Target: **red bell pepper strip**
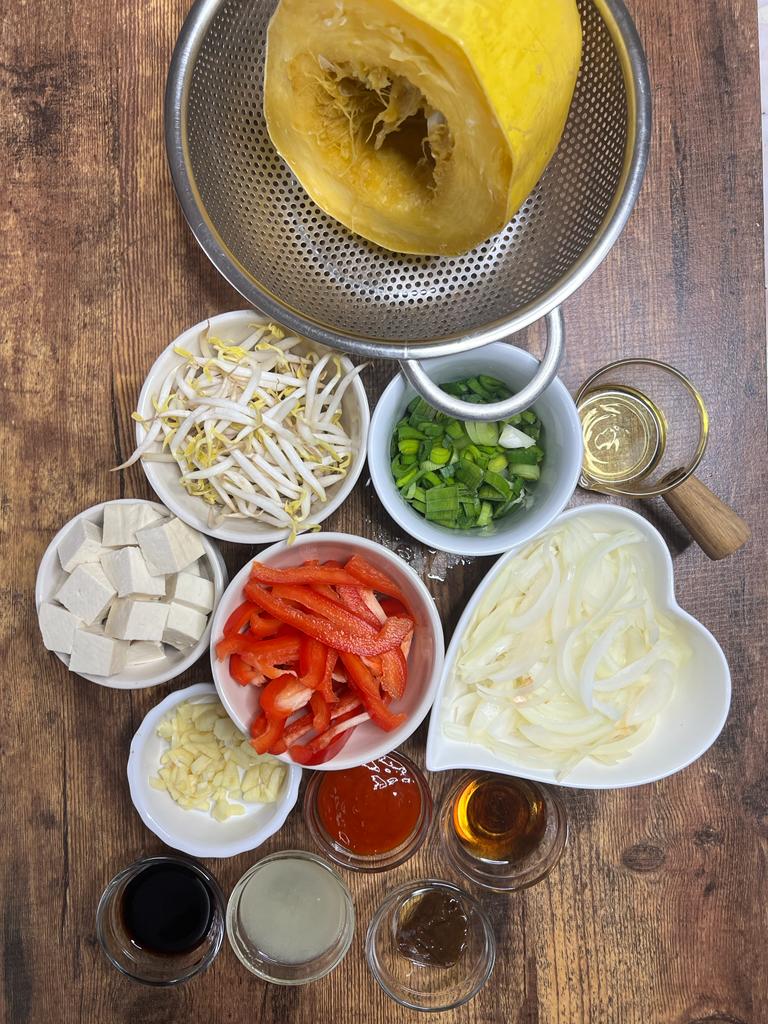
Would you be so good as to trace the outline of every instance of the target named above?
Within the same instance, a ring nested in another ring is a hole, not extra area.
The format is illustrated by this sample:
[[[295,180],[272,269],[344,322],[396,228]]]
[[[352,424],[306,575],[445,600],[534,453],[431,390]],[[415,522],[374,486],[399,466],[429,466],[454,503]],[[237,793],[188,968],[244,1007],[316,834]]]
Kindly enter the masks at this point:
[[[301,638],[298,633],[294,633],[266,640],[253,640],[246,634],[236,634],[221,640],[216,646],[216,656],[220,659],[236,653],[251,666],[264,671],[265,668],[291,663],[298,658]]]
[[[289,585],[277,585],[272,587],[272,594],[276,597],[299,604],[320,615],[341,628],[362,636],[375,636],[380,628],[379,623],[374,627],[349,611],[341,602],[335,599],[331,599],[317,592],[314,588]]]
[[[386,615],[381,621],[368,606],[365,601],[361,593],[361,589],[357,587],[339,585],[336,589],[340,601],[348,610],[354,613],[378,630],[386,617]]]
[[[283,625],[278,619],[263,615],[261,610],[251,605],[252,611],[249,620],[249,633],[255,638],[265,638],[276,635]]]
[[[274,754],[284,753],[287,749],[308,733],[313,731],[313,714],[309,709],[305,709],[301,714],[286,724],[282,737],[271,746],[270,752]],[[355,693],[345,692],[329,709],[331,722],[349,719],[363,710],[361,701]],[[326,756],[320,760],[326,760],[341,748],[346,739],[341,742],[334,743],[326,749]],[[265,717],[261,715],[262,722]]]
[[[386,616],[401,616],[409,614],[401,602],[392,598],[385,598],[379,603]]]
[[[313,716],[310,710],[306,709],[300,716],[286,725],[282,740],[287,747],[294,743],[313,728],[312,723]]]
[[[330,648],[326,648],[326,663],[321,683],[317,690],[324,696],[327,702],[332,703],[337,699],[333,689],[333,675],[338,659],[338,652]]]
[[[345,564],[345,569],[361,583],[377,592],[400,601],[406,610],[408,610],[408,602],[400,589],[391,581],[387,575],[376,568],[359,555],[355,555]]]
[[[344,730],[340,732],[315,753],[308,756],[304,763],[308,766],[312,766],[327,762],[337,755],[352,736],[355,726],[350,727],[347,725]],[[357,715],[362,706],[358,702],[357,707],[347,712],[339,721],[346,722]]]
[[[354,727],[341,733],[333,740],[321,750],[307,759],[303,764],[307,767],[312,767],[326,762],[334,758],[343,748],[354,732]]]
[[[307,613],[255,584],[249,583],[245,588],[248,598],[273,615],[302,632],[315,638],[338,651],[367,655],[375,655],[399,647],[412,628],[411,619],[391,617],[384,625],[378,634],[364,637],[337,626],[320,616]]]
[[[365,711],[350,718],[340,721],[333,725],[323,733],[304,745],[295,744],[289,747],[288,751],[292,759],[298,763],[307,765],[313,763],[313,759],[329,746],[334,740],[363,722],[370,720],[370,717]]]
[[[331,708],[331,720],[336,721],[344,716],[348,716],[352,712],[356,712],[362,709],[362,703],[358,694],[348,689],[340,694],[337,701]]]
[[[280,740],[284,729],[284,720],[272,718],[262,714],[255,718],[251,726],[251,744],[258,754],[268,753]]]
[[[401,725],[407,719],[405,714],[395,714],[388,709],[382,699],[378,682],[370,671],[356,655],[343,652],[339,655],[347,670],[350,684],[358,691],[365,708],[374,723],[386,731],[391,731]]]
[[[249,602],[246,601],[235,609],[229,616],[226,621],[223,628],[223,636],[226,637],[240,633],[249,622],[252,612],[259,612],[258,608]]]
[[[333,601],[338,602],[339,600],[339,596],[334,588],[327,584],[312,584],[311,589],[317,593]]]
[[[321,733],[329,728],[331,720],[329,705],[319,692],[314,692],[310,699],[310,706],[313,713],[313,717],[312,726],[317,733]]]
[[[398,700],[404,694],[407,678],[407,666],[406,659],[401,649],[397,649],[386,653],[381,656],[382,674],[380,682],[382,690],[394,700]]]
[[[250,581],[269,585],[286,584],[309,585],[314,584],[344,584],[357,585],[357,579],[343,568],[338,568],[327,565],[319,565],[306,564],[302,566],[280,569],[255,561],[251,565]]]
[[[253,683],[261,678],[260,673],[255,669],[249,665],[237,654],[232,654],[229,663],[229,670],[231,675],[236,682],[243,686]]]
[[[314,691],[319,691],[327,702],[335,699],[331,681],[331,673],[337,657],[336,653],[319,641],[309,636],[303,636],[301,641],[299,663],[299,678],[303,685]],[[327,672],[329,660],[331,661],[331,672]]]
[[[312,691],[301,683],[295,676],[288,674],[282,674],[268,683],[260,693],[259,698],[260,708],[266,715],[268,719],[286,719],[306,705],[312,695]]]

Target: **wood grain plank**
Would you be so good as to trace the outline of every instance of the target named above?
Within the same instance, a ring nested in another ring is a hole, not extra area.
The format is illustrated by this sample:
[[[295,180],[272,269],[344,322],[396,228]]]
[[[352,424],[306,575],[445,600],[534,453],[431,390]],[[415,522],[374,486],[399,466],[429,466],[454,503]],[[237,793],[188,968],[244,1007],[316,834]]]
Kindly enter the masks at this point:
[[[130,738],[145,712],[170,689],[209,675],[204,661],[171,686],[125,694],[96,687],[69,675],[39,644],[32,597],[36,565],[53,532],[80,508],[119,494],[150,496],[141,471],[109,473],[132,446],[131,412],[146,370],[169,339],[206,315],[243,306],[195,246],[175,202],[162,148],[161,107],[165,69],[187,6],[180,0],[57,7],[31,0],[8,9],[0,26],[0,243],[5,272],[0,310],[0,448],[6,461],[0,484],[0,655],[6,668],[0,727],[6,828],[2,834],[4,1016],[15,1024],[34,1022],[317,1021],[376,1024],[417,1019],[384,998],[364,967],[364,932],[375,905],[391,887],[414,875],[453,877],[436,836],[412,862],[382,877],[347,876],[357,902],[358,928],[350,955],[333,975],[302,990],[270,988],[247,975],[226,947],[209,973],[178,990],[143,990],[109,969],[94,941],[94,911],[102,888],[118,869],[138,856],[163,849],[132,812],[124,772]],[[700,384],[712,414],[712,435],[701,478],[749,519],[755,537],[743,551],[719,564],[709,563],[659,501],[641,507],[666,535],[674,555],[679,598],[721,639],[731,664],[734,686],[732,715],[717,745],[695,765],[673,778],[632,791],[595,794],[565,791],[572,835],[561,863],[544,884],[508,898],[481,897],[494,922],[500,953],[491,985],[445,1021],[538,1024],[762,1024],[768,999],[765,962],[768,816],[767,714],[763,695],[768,659],[766,576],[765,342],[756,21],[752,0],[719,0],[690,6],[640,0],[632,5],[650,60],[655,116],[652,156],[641,198],[626,231],[599,271],[565,306],[569,348],[562,378],[573,388],[590,372],[618,355],[653,355],[673,362]],[[407,537],[383,511],[365,473],[349,502],[328,522],[328,528],[364,534],[395,549],[425,577],[450,633],[468,597],[491,564],[429,551]],[[299,810],[262,851],[311,845]],[[210,863],[227,892],[256,854]],[[365,371],[372,402],[395,369],[381,362]],[[233,571],[256,551],[230,546],[224,552]],[[423,759],[424,727],[406,747]],[[438,803],[452,775],[432,776]],[[532,329],[524,341],[536,349],[541,337]]]

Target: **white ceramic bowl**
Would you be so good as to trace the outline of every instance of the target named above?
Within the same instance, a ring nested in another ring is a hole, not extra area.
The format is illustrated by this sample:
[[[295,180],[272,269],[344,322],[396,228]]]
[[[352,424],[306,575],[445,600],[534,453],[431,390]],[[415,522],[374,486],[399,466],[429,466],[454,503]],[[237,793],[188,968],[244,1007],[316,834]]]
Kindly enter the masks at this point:
[[[447,682],[451,677],[463,634],[485,592],[516,552],[512,551],[497,562],[474,593],[459,621],[447,653],[444,670],[430,723],[425,765],[432,771],[455,769],[481,769],[571,788],[596,789],[624,788],[652,782],[678,772],[699,758],[714,742],[725,723],[730,705],[731,687],[729,668],[722,650],[710,632],[679,606],[675,598],[672,561],[666,544],[657,530],[640,515],[622,507],[604,504],[592,504],[564,512],[555,525],[577,517],[588,517],[598,513],[616,521],[617,526],[637,528],[649,541],[641,554],[651,565],[650,577],[656,602],[676,620],[692,650],[692,657],[681,670],[671,701],[662,711],[651,735],[616,766],[605,766],[587,759],[580,764],[562,781],[558,782],[554,771],[538,769],[501,758],[482,746],[450,740],[443,735],[440,718],[441,701]]]
[[[189,495],[179,482],[180,471],[176,463],[140,461],[151,486],[163,503],[188,525],[215,538],[245,544],[273,543],[288,537],[288,530],[244,519],[225,519],[217,528],[208,525],[208,506],[199,498]],[[153,414],[152,402],[168,374],[185,360],[174,351],[177,346],[199,354],[199,336],[208,325],[212,334],[236,344],[248,337],[260,315],[251,309],[220,314],[187,329],[165,348],[150,370],[141,390],[137,405],[138,412],[146,418]],[[316,505],[307,522],[311,524],[321,523],[339,507],[352,491],[364,465],[370,416],[365,388],[358,375],[346,390],[341,404],[345,427],[358,447],[345,479],[327,489],[328,500],[323,505]],[[324,353],[328,350],[319,345],[305,341],[302,349]],[[143,442],[146,432],[142,424],[137,422],[136,429],[137,444]]]
[[[160,684],[176,677],[189,668],[201,657],[209,646],[213,613],[210,614],[205,632],[194,647],[181,651],[176,651],[166,645],[166,655],[163,660],[126,669],[109,677],[86,674],[79,674],[83,678],[106,687],[120,689],[141,689]],[[39,566],[36,582],[35,595],[36,608],[38,612],[42,603],[51,600],[67,576],[62,568],[58,555],[58,548],[63,538],[78,520],[85,519],[101,526],[103,522],[103,510],[107,504],[145,504],[167,515],[169,511],[158,503],[139,499],[118,499],[92,506],[71,519],[54,537],[45,552]],[[214,583],[214,612],[228,581],[227,571],[222,557],[215,544],[206,537],[202,537],[209,579]],[[56,652],[56,656],[69,667],[69,655]]]
[[[357,727],[342,750],[326,762],[312,767],[319,770],[338,770],[353,767],[382,756],[400,747],[422,722],[431,707],[442,671],[444,656],[444,637],[440,618],[434,602],[423,582],[403,560],[382,546],[364,538],[334,533],[302,535],[291,545],[275,545],[260,553],[258,560],[278,567],[297,566],[310,559],[344,561],[357,553],[388,574],[404,593],[416,618],[415,633],[408,660],[408,680],[404,696],[390,707],[395,712],[405,712],[408,718],[400,728],[387,733],[368,721]],[[218,661],[215,654],[215,642],[221,638],[227,617],[244,600],[243,588],[250,574],[250,561],[234,578],[222,598],[213,621],[211,651],[213,677],[222,702],[238,727],[247,734],[252,720],[259,708],[259,689],[254,686],[240,686],[229,674],[228,660]],[[288,754],[281,758],[290,762]]]
[[[131,799],[144,824],[167,845],[192,856],[204,858],[225,858],[255,849],[281,828],[296,802],[301,778],[301,768],[291,764],[279,799],[273,804],[244,804],[247,813],[219,823],[206,812],[182,809],[166,791],[153,789],[148,780],[158,772],[161,756],[168,748],[167,741],[157,735],[157,728],[161,720],[178,705],[187,700],[206,702],[217,695],[211,683],[199,683],[172,693],[148,712],[132,740],[127,769]]]
[[[390,444],[394,429],[415,394],[400,373],[385,389],[373,413],[368,439],[368,459],[370,475],[379,498],[394,521],[413,537],[434,549],[469,556],[484,556],[502,553],[531,539],[547,527],[563,509],[572,496],[579,478],[583,452],[582,432],[576,406],[562,383],[557,378],[532,406],[544,427],[543,442],[545,453],[540,479],[531,491],[532,503],[529,508],[513,510],[487,527],[468,530],[453,530],[427,521],[402,498],[395,484],[391,469]],[[512,391],[517,391],[530,380],[538,364],[533,356],[507,343],[498,342],[469,353],[431,360],[424,364],[432,380],[444,383],[479,374],[491,375],[505,382]]]

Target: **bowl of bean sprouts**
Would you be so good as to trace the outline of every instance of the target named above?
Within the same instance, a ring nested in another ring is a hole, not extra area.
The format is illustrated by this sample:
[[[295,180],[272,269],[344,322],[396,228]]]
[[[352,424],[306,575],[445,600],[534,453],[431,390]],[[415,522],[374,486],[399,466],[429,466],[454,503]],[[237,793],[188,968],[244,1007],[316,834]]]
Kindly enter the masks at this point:
[[[292,539],[308,529],[315,529],[342,504],[356,483],[365,461],[370,411],[360,374],[365,364],[354,366],[347,357],[292,334],[251,309],[216,315],[184,331],[159,356],[145,380],[134,415],[137,447],[121,469],[139,460],[149,482],[161,501],[188,525],[218,539],[247,544],[263,544]]]

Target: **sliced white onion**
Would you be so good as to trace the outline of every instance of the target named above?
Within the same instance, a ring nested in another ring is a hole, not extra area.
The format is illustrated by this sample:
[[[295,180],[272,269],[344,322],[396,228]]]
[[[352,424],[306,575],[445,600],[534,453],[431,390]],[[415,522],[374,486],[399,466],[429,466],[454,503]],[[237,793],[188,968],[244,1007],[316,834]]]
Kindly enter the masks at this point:
[[[673,694],[677,672],[691,653],[678,628],[655,603],[650,567],[639,553],[645,540],[639,530],[615,527],[602,516],[572,518],[531,543],[510,560],[486,592],[465,632],[442,709],[442,729],[447,738],[482,745],[510,762],[551,768],[560,780],[587,758],[606,765],[619,763],[652,732],[654,724]]]

